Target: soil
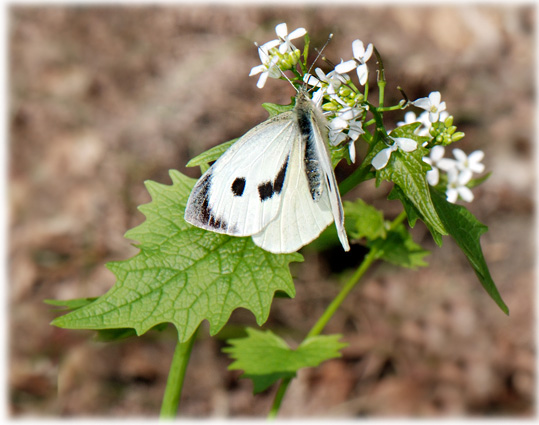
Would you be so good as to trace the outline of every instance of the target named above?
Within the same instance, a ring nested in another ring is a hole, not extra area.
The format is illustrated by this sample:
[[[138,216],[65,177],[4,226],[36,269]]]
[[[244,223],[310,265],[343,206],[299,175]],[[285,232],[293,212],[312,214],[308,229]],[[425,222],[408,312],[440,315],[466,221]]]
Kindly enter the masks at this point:
[[[101,296],[114,285],[114,277],[103,264],[132,257],[138,251],[122,235],[145,219],[136,206],[151,201],[143,183],[148,180],[169,184],[168,169],[176,169],[192,177],[200,176],[198,169],[184,167],[189,159],[213,146],[236,137],[267,118],[261,102],[290,103],[291,86],[271,79],[262,91],[248,71],[260,62],[253,41],[261,43],[275,38],[274,25],[287,21],[289,29],[308,28],[312,46],[322,46],[331,32],[335,35],[324,53],[334,63],[350,58],[353,39],[374,43],[384,60],[387,81],[386,106],[400,101],[399,85],[412,100],[439,89],[460,131],[467,135],[457,146],[467,152],[483,149],[490,178],[474,190],[475,200],[467,206],[490,230],[480,239],[491,274],[511,313],[506,317],[484,291],[462,253],[448,238],[439,249],[421,223],[413,229],[415,241],[431,251],[426,269],[408,270],[377,262],[329,324],[325,333],[340,333],[349,345],[340,358],[300,372],[289,388],[280,413],[281,418],[366,417],[530,417],[535,414],[534,261],[534,199],[535,182],[533,137],[536,114],[534,60],[535,15],[533,7],[523,5],[367,7],[309,5],[284,8],[238,5],[104,7],[75,5],[37,6],[9,6],[9,126],[8,177],[9,205],[8,262],[9,326],[8,365],[9,407],[12,417],[157,417],[176,338],[173,328],[114,343],[96,342],[93,332],[61,330],[48,324],[56,314],[43,300]],[[204,326],[189,364],[179,415],[192,418],[266,417],[277,388],[252,396],[252,383],[227,368],[231,361],[222,351],[224,339],[210,338]],[[320,252],[305,251],[305,262],[292,265],[298,295],[293,299],[276,299],[266,326],[295,344],[303,338],[365,253],[360,247],[345,257],[339,249]],[[346,199],[360,198],[384,210],[388,220],[400,213],[400,204],[386,199],[389,187],[366,183],[347,195]],[[256,325],[250,312],[235,311],[228,327]],[[336,172],[340,181],[354,169],[341,163]],[[387,114],[388,129],[403,118],[402,113]],[[373,59],[370,77],[373,102],[377,95]]]

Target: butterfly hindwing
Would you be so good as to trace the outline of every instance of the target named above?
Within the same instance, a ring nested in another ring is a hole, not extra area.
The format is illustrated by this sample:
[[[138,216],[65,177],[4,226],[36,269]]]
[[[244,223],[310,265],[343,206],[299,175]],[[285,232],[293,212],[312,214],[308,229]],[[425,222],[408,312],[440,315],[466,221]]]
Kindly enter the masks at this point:
[[[290,116],[291,111],[272,118],[252,129],[243,136],[222,155],[198,181],[192,191],[186,207],[185,219],[190,223],[211,231],[238,236],[249,236],[260,232],[278,214],[286,180],[290,165],[290,154],[298,136],[297,126]]]
[[[327,192],[322,192],[319,198],[315,201],[313,199],[306,174],[306,168],[304,158],[304,145],[298,143],[293,148],[290,157],[290,165],[279,213],[275,219],[269,223],[263,231],[253,236],[255,244],[270,252],[279,253],[295,252],[300,248],[313,240],[333,221],[333,217]]]

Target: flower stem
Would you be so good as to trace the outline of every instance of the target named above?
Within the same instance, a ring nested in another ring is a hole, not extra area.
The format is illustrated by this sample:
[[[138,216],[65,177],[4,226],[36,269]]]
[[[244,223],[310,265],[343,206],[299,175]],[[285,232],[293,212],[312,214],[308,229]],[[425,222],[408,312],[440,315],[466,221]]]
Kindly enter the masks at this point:
[[[160,415],[161,419],[173,419],[177,414],[181,394],[186,370],[194,343],[198,329],[196,330],[188,341],[182,343],[178,341],[175,350],[170,368],[165,391],[162,403]]]

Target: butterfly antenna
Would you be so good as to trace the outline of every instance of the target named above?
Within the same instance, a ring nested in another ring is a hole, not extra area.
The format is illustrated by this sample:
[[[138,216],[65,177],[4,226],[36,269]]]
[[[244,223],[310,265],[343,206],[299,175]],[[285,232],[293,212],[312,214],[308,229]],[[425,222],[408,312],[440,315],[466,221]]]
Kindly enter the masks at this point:
[[[317,53],[317,55],[315,59],[312,63],[308,71],[308,74],[310,74],[313,67],[322,54],[324,50],[327,46],[333,37],[333,33],[330,33],[326,42],[319,51],[316,47],[315,50]],[[328,60],[324,58],[326,61]]]
[[[279,71],[284,78],[289,82],[296,92],[299,92],[299,90],[298,90],[280,67],[278,67]],[[270,59],[270,58],[267,53],[263,50],[257,42],[254,42],[254,45],[258,48],[260,52],[266,56],[269,61]]]

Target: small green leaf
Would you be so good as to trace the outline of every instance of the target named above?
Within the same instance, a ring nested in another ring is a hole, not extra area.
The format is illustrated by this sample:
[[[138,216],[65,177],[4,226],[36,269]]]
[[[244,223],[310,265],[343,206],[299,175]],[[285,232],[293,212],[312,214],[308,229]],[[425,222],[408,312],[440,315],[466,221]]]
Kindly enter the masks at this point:
[[[401,189],[403,193],[419,212],[423,220],[437,232],[443,235],[447,233],[433,205],[429,190],[429,186],[426,179],[426,173],[431,167],[421,159],[426,155],[427,150],[422,148],[418,148],[412,152],[405,152],[400,149],[392,153],[390,160],[386,167],[377,172],[378,177],[395,183]]]
[[[509,310],[501,297],[491,276],[487,265],[483,255],[480,243],[480,236],[488,230],[488,227],[478,221],[465,207],[448,202],[445,196],[435,189],[431,188],[431,193],[434,204],[439,216],[444,224],[449,233],[466,256],[477,276],[480,282],[489,295],[506,314],[509,314]]]
[[[346,229],[348,234],[354,239],[360,239],[364,237],[370,240],[386,237],[386,227],[383,213],[374,207],[365,203],[364,201],[358,198],[354,202],[346,201],[344,203],[344,207],[346,219]]]
[[[263,103],[262,106],[269,114],[269,118],[273,117],[282,113],[292,110],[295,106],[291,104],[289,105],[282,105],[271,103]]]
[[[237,238],[206,231],[190,225],[183,219],[186,202],[195,180],[189,178],[176,171],[171,171],[172,186],[164,185],[149,181],[146,185],[152,198],[151,202],[140,207],[147,220],[139,226],[127,232],[126,237],[140,241],[140,253],[128,260],[107,263],[107,267],[116,275],[117,282],[108,292],[90,304],[55,319],[52,323],[60,327],[74,329],[103,329],[134,328],[138,336],[158,324],[169,322],[177,327],[180,342],[186,342],[204,319],[210,323],[210,332],[213,336],[224,326],[233,310],[241,307],[250,310],[254,315],[258,324],[263,324],[267,319],[274,293],[281,291],[292,297],[296,294],[289,268],[289,262],[302,260],[301,254],[272,254],[254,245],[251,238]]]
[[[248,327],[247,337],[228,340],[230,346],[223,349],[235,361],[229,366],[229,370],[244,370],[242,377],[251,379],[254,384],[254,392],[258,393],[266,389],[280,378],[293,377],[299,369],[306,367],[314,367],[328,359],[340,357],[340,350],[348,345],[338,341],[342,335],[326,335],[307,338],[296,350],[291,349],[283,339],[269,331],[260,331]]]
[[[374,250],[378,259],[382,259],[395,265],[414,269],[418,267],[423,267],[428,265],[423,258],[431,253],[427,250],[423,249],[421,246],[414,242],[409,232],[403,224],[400,225],[388,232],[386,239],[378,239],[366,244]]]
[[[190,167],[201,166],[201,172],[204,173],[208,169],[211,162],[215,161],[227,150],[239,139],[236,138],[218,145],[202,153],[189,161],[186,165],[186,167]]]

